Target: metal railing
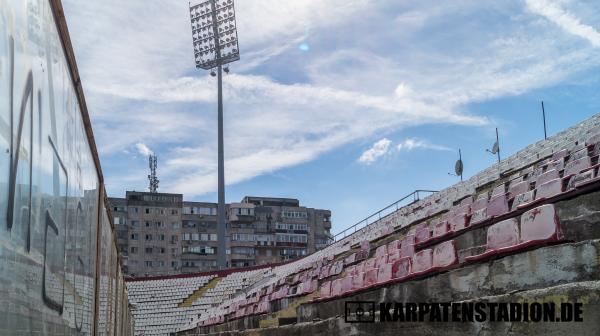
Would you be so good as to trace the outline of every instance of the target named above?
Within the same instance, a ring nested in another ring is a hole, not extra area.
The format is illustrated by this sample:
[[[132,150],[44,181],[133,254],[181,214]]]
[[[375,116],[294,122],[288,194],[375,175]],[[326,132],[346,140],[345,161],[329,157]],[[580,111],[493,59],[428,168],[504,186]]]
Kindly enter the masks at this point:
[[[397,201],[387,206],[353,225],[338,233],[333,236],[333,242],[336,242],[368,226],[377,222],[389,215],[397,211],[402,207],[411,204],[420,200],[420,193],[426,193],[430,194],[439,192],[438,191],[426,190],[415,190],[415,191],[403,197]],[[408,199],[411,202],[407,202]],[[405,204],[401,203],[405,202]]]

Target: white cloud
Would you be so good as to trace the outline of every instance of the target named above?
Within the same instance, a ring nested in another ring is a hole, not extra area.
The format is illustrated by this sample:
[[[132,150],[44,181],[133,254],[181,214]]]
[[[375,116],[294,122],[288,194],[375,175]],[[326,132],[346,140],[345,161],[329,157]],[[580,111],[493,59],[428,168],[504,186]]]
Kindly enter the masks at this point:
[[[361,163],[368,165],[372,164],[380,158],[388,153],[390,149],[391,142],[388,138],[383,138],[372,145],[372,147],[367,150],[362,154],[358,160]]]
[[[399,151],[411,151],[417,149],[427,149],[432,150],[447,151],[451,150],[450,148],[443,146],[431,144],[426,141],[415,138],[409,138],[396,145],[396,149]]]
[[[559,37],[536,26],[537,16],[524,15],[522,2],[512,1],[507,5],[492,1],[457,1],[445,6],[431,1],[415,2],[406,8],[396,0],[259,0],[243,0],[236,3],[242,60],[232,65],[233,74],[224,78],[225,109],[226,183],[232,184],[314,159],[345,144],[417,125],[436,124],[485,125],[487,118],[468,114],[468,104],[518,94],[557,83],[577,72],[598,64],[597,48],[570,48],[572,35]],[[186,3],[106,0],[102,2],[65,0],[65,8],[102,159],[110,161],[119,153],[138,144],[151,143],[154,150],[160,152],[168,169],[162,174],[163,191],[183,192],[192,196],[214,191],[216,187],[215,79],[194,69]],[[406,139],[402,150],[429,145],[417,139]],[[301,52],[295,47],[305,40],[311,47],[309,52]],[[118,182],[120,170],[106,176]],[[500,12],[492,24],[488,15]],[[589,36],[589,30],[577,28]],[[399,151],[390,144],[388,150]]]
[[[135,146],[139,153],[144,156],[148,156],[152,154],[153,154],[152,150],[146,145],[143,143],[137,143]]]
[[[567,11],[562,9],[559,5],[551,1],[545,0],[526,0],[526,3],[529,10],[539,15],[543,16],[569,33],[582,38],[588,41],[596,47],[600,47],[600,32],[591,26],[581,23],[580,19]]]

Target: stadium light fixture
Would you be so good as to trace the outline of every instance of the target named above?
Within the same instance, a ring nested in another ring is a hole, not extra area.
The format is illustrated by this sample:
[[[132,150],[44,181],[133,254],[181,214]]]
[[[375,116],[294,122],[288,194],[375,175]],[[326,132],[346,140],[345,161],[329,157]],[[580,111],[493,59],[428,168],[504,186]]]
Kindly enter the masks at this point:
[[[205,0],[193,4],[189,3],[195,61],[196,67],[200,69],[209,70],[212,77],[217,77],[218,87],[218,213],[217,234],[218,238],[217,259],[218,267],[222,269],[227,268],[226,249],[227,230],[225,216],[225,199],[224,166],[223,119],[222,66],[234,62],[240,59],[234,4],[234,0]],[[225,72],[229,74],[229,68],[225,67]]]

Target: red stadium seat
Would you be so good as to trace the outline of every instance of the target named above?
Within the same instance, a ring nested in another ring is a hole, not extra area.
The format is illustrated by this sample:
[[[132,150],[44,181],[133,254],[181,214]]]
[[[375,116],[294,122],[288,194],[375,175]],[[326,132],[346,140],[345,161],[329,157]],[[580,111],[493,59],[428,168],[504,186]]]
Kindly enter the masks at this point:
[[[399,250],[395,250],[391,252],[393,253],[388,254],[387,261],[387,263],[392,263],[402,258],[401,251]]]
[[[590,157],[586,156],[576,160],[570,161],[567,164],[564,171],[563,178],[569,177],[575,175],[584,171],[590,168],[591,164]]]
[[[434,238],[438,239],[452,233],[450,226],[450,225],[447,221],[443,220],[438,222],[434,225],[433,230],[432,238]]]
[[[395,279],[405,279],[409,277],[411,275],[412,271],[412,257],[405,257],[395,262],[394,263],[392,267],[392,278]]]
[[[429,227],[428,223],[422,223],[416,226],[415,238],[416,244],[421,244],[426,242],[430,240],[431,238],[431,230]]]
[[[469,205],[473,204],[473,197],[471,196],[469,196],[461,200],[460,205],[461,206]]]
[[[411,234],[407,235],[402,239],[402,244],[410,244],[414,245],[416,242],[415,235]]]
[[[583,187],[588,184],[597,181],[598,179],[597,173],[595,173],[595,169],[590,169],[588,170],[583,172],[575,175],[570,178],[567,186],[567,190],[570,190]]]
[[[392,264],[384,264],[378,269],[377,282],[378,283],[383,283],[388,281],[392,279]]]
[[[377,283],[378,271],[378,269],[377,268],[373,268],[368,270],[367,271],[365,274],[363,283],[363,287],[368,287],[373,285]]]
[[[386,245],[382,245],[378,247],[377,247],[375,255],[376,257],[385,256],[387,253],[387,247]]]
[[[500,216],[505,214],[509,211],[507,198],[505,194],[501,194],[503,195],[498,195],[492,198],[489,202],[487,208],[487,216],[492,218]]]
[[[551,169],[547,171],[538,176],[536,180],[536,188],[540,185],[552,180],[560,178],[559,171],[555,169]]]
[[[525,193],[530,190],[530,183],[527,181],[522,181],[510,186],[509,189],[509,200],[513,199],[518,195]]]
[[[350,293],[353,289],[353,280],[354,276],[350,275],[346,276],[347,277],[342,278],[341,285],[341,293],[344,294]]]
[[[356,253],[353,253],[344,259],[344,263],[345,265],[349,265],[355,262],[356,260]]]
[[[550,242],[558,240],[562,238],[560,223],[553,204],[547,204],[528,211],[521,216],[521,245],[533,245],[546,242]]]
[[[419,275],[424,274],[430,271],[432,267],[432,257],[433,253],[432,249],[426,249],[418,252],[413,256],[412,267],[413,275]]]
[[[456,252],[455,244],[454,240],[450,240],[439,244],[434,247],[432,261],[433,269],[438,270],[445,270],[449,268],[458,263],[458,258]]]
[[[388,261],[388,255],[386,254],[378,256],[375,257],[375,267],[379,268],[382,265],[386,264]]]
[[[464,213],[462,213],[452,217],[449,222],[450,228],[451,231],[456,232],[460,231],[468,227],[469,227],[469,220],[468,216]]]
[[[554,179],[539,186],[536,186],[536,201],[543,200],[553,197],[562,193],[563,191],[563,179]]]
[[[352,275],[356,274],[356,266],[350,266],[346,268],[346,274],[348,275]]]
[[[332,281],[331,286],[331,296],[333,297],[338,296],[342,294],[342,279],[336,279]]]
[[[480,255],[469,256],[465,258],[468,261],[478,261],[499,253],[510,250],[513,247],[519,243],[519,232],[518,221],[515,217],[510,219],[505,220],[490,226],[487,231],[487,236],[486,251]]]
[[[531,190],[516,196],[512,204],[511,211],[526,207],[535,201],[535,190]]]
[[[400,254],[402,258],[407,257],[412,257],[415,253],[415,246],[416,245],[403,242],[401,246],[400,253]]]
[[[395,240],[389,243],[388,242],[387,248],[388,254],[390,254],[394,252],[392,251],[396,251],[400,249],[401,240]]]
[[[371,259],[367,259],[365,263],[365,271],[369,269],[371,269],[376,268],[376,264],[377,264],[376,258],[369,258]]]
[[[488,204],[488,198],[486,194],[482,194],[471,206],[471,212],[474,212],[486,208]]]
[[[322,283],[320,289],[320,298],[329,298],[331,295],[331,282],[329,281],[325,281],[327,282]]]
[[[352,279],[352,290],[357,290],[364,287],[364,281],[365,273],[361,272],[361,273],[354,275]]]

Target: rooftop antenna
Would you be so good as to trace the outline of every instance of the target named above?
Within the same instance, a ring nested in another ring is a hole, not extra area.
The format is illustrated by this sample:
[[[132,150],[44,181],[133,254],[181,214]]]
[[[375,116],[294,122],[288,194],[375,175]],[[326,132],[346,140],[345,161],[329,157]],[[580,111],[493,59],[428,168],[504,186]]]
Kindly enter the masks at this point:
[[[541,103],[543,117],[544,135],[545,139],[547,139],[547,135],[546,118],[544,104],[543,100]]]
[[[156,171],[157,167],[157,156],[153,154],[149,154],[149,161],[150,175],[148,175],[149,183],[149,191],[152,193],[156,193],[158,188],[159,182]]]
[[[464,167],[462,159],[461,150],[460,148],[459,151],[459,160],[456,161],[455,166],[455,174],[449,173],[448,174],[452,176],[456,176],[461,178],[461,183],[463,180],[463,171]]]
[[[496,141],[493,145],[492,149],[486,149],[486,151],[494,155],[498,154],[497,155],[498,162],[499,164],[501,160],[500,157],[500,152],[499,141],[498,128],[496,128]]]

